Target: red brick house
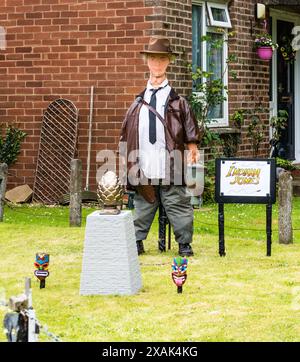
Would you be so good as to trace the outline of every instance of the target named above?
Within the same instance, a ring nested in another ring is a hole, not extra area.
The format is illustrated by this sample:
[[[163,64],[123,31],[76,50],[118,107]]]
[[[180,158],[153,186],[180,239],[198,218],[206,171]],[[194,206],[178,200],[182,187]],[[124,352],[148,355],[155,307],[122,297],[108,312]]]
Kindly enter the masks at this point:
[[[284,139],[287,158],[300,162],[300,56],[298,52],[295,63],[286,65],[276,52],[271,62],[259,60],[253,48],[253,34],[263,30],[264,22],[256,20],[256,3],[265,4],[269,29],[275,41],[287,31],[300,24],[300,1],[242,0],[221,1],[177,0],[2,0],[0,6],[0,37],[5,34],[6,46],[0,47],[0,122],[17,123],[27,134],[17,163],[10,168],[9,187],[26,183],[33,185],[37,159],[41,123],[43,112],[51,101],[61,97],[73,101],[79,111],[78,158],[83,160],[83,169],[86,170],[88,131],[89,97],[90,87],[95,86],[91,173],[91,187],[96,185],[96,152],[102,149],[116,149],[121,125],[125,111],[136,95],[144,88],[147,77],[147,69],[139,52],[144,49],[151,35],[164,35],[170,38],[174,49],[183,54],[170,69],[169,79],[180,94],[187,95],[191,90],[192,85],[185,66],[186,61],[193,61],[204,67],[209,67],[205,45],[199,41],[199,36],[214,32],[215,28],[220,26],[236,33],[224,47],[215,60],[219,69],[224,69],[228,54],[237,54],[237,61],[231,66],[238,76],[235,80],[228,73],[225,79],[229,89],[229,99],[217,110],[218,120],[214,126],[220,132],[233,132],[230,117],[236,111],[242,109],[250,110],[266,109],[260,113],[260,120],[268,126],[270,114],[276,114],[278,109],[287,109],[289,113],[289,125]],[[248,120],[246,118],[241,128],[242,141],[237,152],[241,156],[251,156],[250,140],[246,138]],[[267,126],[259,155],[267,157],[269,150],[269,130]]]

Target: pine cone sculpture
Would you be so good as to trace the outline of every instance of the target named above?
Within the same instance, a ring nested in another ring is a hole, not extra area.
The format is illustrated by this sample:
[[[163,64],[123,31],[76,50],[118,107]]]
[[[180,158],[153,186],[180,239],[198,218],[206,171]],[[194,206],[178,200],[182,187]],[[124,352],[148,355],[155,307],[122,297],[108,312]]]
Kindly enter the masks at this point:
[[[102,177],[100,182],[98,184],[97,194],[99,203],[105,208],[109,207],[110,208],[115,208],[119,205],[122,205],[123,199],[123,189],[118,177],[115,173],[111,171],[107,171]]]

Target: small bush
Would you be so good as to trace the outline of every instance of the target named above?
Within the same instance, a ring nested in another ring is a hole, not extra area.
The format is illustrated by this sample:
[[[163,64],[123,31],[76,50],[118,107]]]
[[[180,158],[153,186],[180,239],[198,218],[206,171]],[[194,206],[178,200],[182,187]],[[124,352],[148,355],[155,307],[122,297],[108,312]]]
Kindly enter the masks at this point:
[[[300,168],[296,166],[289,160],[284,159],[277,157],[276,160],[276,166],[279,167],[280,167],[288,171],[299,170]]]
[[[16,127],[10,125],[6,126],[6,130],[3,132],[4,126],[0,124],[0,163],[5,163],[9,166],[16,161],[21,149],[21,144],[25,137],[26,133]]]
[[[215,201],[215,161],[216,160],[212,159],[208,161],[207,161],[206,165],[204,190],[202,197],[204,203],[214,203]]]

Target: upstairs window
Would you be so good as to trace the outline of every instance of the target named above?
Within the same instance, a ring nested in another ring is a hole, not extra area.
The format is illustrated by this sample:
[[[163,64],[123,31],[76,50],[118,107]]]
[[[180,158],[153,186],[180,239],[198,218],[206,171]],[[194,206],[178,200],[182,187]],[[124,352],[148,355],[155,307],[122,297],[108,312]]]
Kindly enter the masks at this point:
[[[227,4],[223,4],[207,2],[207,8],[209,23],[210,26],[230,28],[232,27],[228,10],[228,6]]]

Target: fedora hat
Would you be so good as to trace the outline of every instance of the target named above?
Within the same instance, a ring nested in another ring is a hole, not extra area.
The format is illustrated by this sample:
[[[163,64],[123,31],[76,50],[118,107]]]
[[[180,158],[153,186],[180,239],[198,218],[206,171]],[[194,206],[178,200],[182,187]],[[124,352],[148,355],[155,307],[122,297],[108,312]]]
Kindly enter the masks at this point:
[[[178,53],[173,52],[171,48],[169,39],[161,37],[151,37],[149,41],[148,49],[139,53],[144,54],[163,54],[174,55],[178,55]]]

